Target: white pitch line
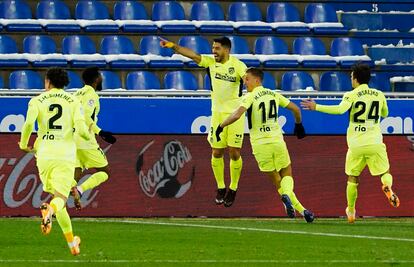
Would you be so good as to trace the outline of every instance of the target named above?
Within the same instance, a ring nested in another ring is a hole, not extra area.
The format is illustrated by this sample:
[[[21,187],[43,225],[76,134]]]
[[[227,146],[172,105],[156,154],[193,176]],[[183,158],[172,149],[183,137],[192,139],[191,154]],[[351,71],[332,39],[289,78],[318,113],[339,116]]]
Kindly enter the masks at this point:
[[[244,231],[263,232],[277,233],[288,234],[309,235],[318,236],[337,237],[350,238],[365,239],[380,240],[399,241],[406,242],[414,242],[414,239],[404,238],[375,236],[357,235],[338,234],[334,233],[313,232],[290,230],[282,230],[261,228],[241,227],[226,226],[210,225],[205,225],[189,223],[177,223],[145,221],[125,220],[104,219],[102,220],[87,219],[84,221],[103,222],[119,223],[136,224],[157,225],[172,226],[191,227],[230,230]]]
[[[384,263],[395,264],[414,263],[414,260],[215,260],[213,259],[199,260],[144,260],[146,259],[141,260],[137,259],[137,260],[132,259],[130,260],[126,259],[114,260],[95,260],[91,259],[79,260],[58,260],[60,259],[53,260],[31,259],[0,259],[0,263],[121,263],[179,263],[183,264],[188,263],[250,263],[261,264],[278,263],[282,264],[297,263],[315,264],[328,263],[330,264],[335,263]]]

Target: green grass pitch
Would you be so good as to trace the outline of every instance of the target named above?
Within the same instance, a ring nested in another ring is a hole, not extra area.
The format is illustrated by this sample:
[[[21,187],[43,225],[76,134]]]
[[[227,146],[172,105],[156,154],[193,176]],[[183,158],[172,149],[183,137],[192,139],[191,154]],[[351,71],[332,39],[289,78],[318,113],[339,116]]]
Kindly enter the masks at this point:
[[[40,218],[0,218],[0,266],[220,266],[414,266],[414,218],[377,219],[371,218],[358,220],[352,225],[348,224],[345,219],[327,219],[317,218],[313,224],[308,224],[300,219],[169,219],[165,218],[137,219],[128,218],[82,219],[73,219],[74,233],[81,237],[81,255],[76,257],[70,254],[58,224],[55,220],[50,236],[42,236],[40,232]]]

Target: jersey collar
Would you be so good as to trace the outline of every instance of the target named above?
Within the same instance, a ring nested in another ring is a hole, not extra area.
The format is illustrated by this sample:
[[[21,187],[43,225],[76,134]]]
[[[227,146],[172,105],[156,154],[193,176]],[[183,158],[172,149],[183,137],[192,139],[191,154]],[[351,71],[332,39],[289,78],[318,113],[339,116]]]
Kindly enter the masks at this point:
[[[95,91],[93,87],[89,85],[87,85],[85,84],[83,88],[86,90],[84,91],[91,91],[89,90]]]
[[[361,84],[356,88],[354,89],[359,90],[369,89],[369,88],[367,84]]]

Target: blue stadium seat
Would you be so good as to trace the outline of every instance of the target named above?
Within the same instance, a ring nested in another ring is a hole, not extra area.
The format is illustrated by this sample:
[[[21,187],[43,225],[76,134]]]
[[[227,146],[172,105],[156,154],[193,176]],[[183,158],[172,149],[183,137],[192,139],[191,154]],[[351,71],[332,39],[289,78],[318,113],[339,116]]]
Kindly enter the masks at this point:
[[[103,90],[112,89],[117,89],[122,88],[122,84],[119,76],[115,73],[111,71],[101,70],[100,72],[102,76],[103,79],[102,84],[102,88]]]
[[[147,13],[143,4],[136,1],[120,1],[114,4],[114,20],[149,20],[149,17]],[[136,24],[129,24],[127,23],[122,26],[122,30],[125,32],[150,33],[155,33],[158,29],[156,25]]]
[[[268,23],[279,22],[300,22],[300,15],[298,10],[293,4],[287,3],[273,3],[268,6],[266,19]],[[291,26],[288,25],[284,26],[280,26],[276,28],[276,33],[297,34],[305,34],[310,33],[309,27],[305,26]]]
[[[131,54],[136,54],[134,50],[134,46],[131,40],[124,36],[105,36],[101,42],[100,48],[101,54],[108,55]],[[114,60],[109,63],[111,67],[116,68],[142,68],[146,66],[144,60],[137,60],[131,59],[133,60],[118,59],[120,60]]]
[[[51,54],[56,53],[56,45],[53,39],[48,36],[44,35],[32,35],[24,38],[23,43],[23,49],[24,53],[35,54]],[[31,62],[34,67],[49,67],[53,66],[66,67],[67,63],[66,59],[47,59],[45,60],[36,60]]]
[[[180,20],[185,20],[185,15],[183,7],[177,2],[173,1],[160,1],[154,3],[152,9],[152,20],[157,21]],[[169,24],[161,26],[161,32],[172,33],[192,33],[196,31],[196,27],[191,24],[184,24],[186,25],[178,24]]]
[[[311,3],[306,6],[305,11],[305,23],[338,23],[338,19],[336,14],[336,10],[332,6],[328,4],[318,3]],[[312,31],[316,34],[345,34],[348,32],[347,28],[334,26],[335,27],[314,27]]]
[[[300,89],[305,89],[309,87],[315,88],[314,82],[312,78],[307,72],[297,71],[288,71],[290,72],[285,72],[282,77],[282,82],[281,89],[284,91],[294,91]]]
[[[263,82],[262,80],[263,87],[273,90],[275,90],[277,88],[277,84],[275,79],[273,75],[269,72],[264,72]]]
[[[43,80],[38,73],[30,70],[21,70],[19,71],[14,71],[10,73],[9,80],[9,88],[12,89],[44,89],[44,82]]]
[[[145,71],[134,71],[136,72],[131,72],[127,74],[126,81],[126,89],[129,90],[136,90],[155,89],[161,89],[161,87],[160,82],[158,78],[153,72]]]
[[[258,37],[255,42],[255,54],[272,55],[288,54],[288,47],[286,43],[280,38],[272,36],[265,36],[261,37]],[[297,67],[299,64],[296,59],[270,59],[264,61],[263,64],[264,67],[273,67],[277,68],[279,67],[283,68],[290,67]]]
[[[232,45],[230,53],[233,54],[252,54],[249,47],[247,42],[246,39],[240,36],[227,36],[230,40]],[[243,59],[242,61],[249,67],[256,67],[260,66],[260,61],[257,59]]]
[[[209,74],[210,73],[206,73],[204,77],[204,79],[203,86],[205,90],[209,90],[213,89],[211,87],[211,80]]]
[[[83,81],[77,73],[73,71],[67,71],[69,79],[69,84],[64,88],[67,89],[82,88],[84,85]]]
[[[29,5],[25,1],[21,0],[3,0],[0,4],[0,18],[9,19],[32,19],[32,13]],[[38,32],[42,30],[41,24],[32,24],[24,23],[20,24],[12,23],[5,26],[6,31],[14,32],[18,31],[31,32]]]
[[[311,67],[315,68],[322,67],[336,67],[336,62],[333,58],[329,58],[326,54],[325,46],[320,39],[312,37],[298,37],[293,42],[293,54],[297,54],[305,56],[320,55],[324,55],[328,57],[325,59],[314,59],[316,58],[304,59],[301,64],[305,67]]]
[[[249,2],[238,2],[236,3],[231,3],[229,7],[228,16],[229,20],[238,22],[241,21],[249,21],[253,22],[258,21],[263,21],[261,12],[259,8],[255,3]],[[273,29],[269,26],[260,25],[256,25],[252,24],[252,25],[241,26],[236,30],[240,33],[251,33],[255,34],[262,33],[271,33]]]
[[[320,80],[320,91],[349,91],[352,89],[352,85],[351,80],[349,74],[342,72],[326,72],[321,75]]]
[[[391,92],[391,87],[390,78],[388,74],[386,73],[371,73],[371,78],[369,82],[369,87],[374,88],[380,90],[384,92]]]
[[[39,19],[50,19],[59,20],[57,19],[64,20],[72,18],[68,6],[63,2],[59,0],[43,0],[37,4],[36,17]],[[81,28],[78,24],[64,24],[52,23],[45,26],[46,31],[53,32],[79,32]]]
[[[159,43],[161,39],[157,36],[144,36],[140,42],[140,54],[145,55],[149,54],[158,55],[166,57],[171,57],[173,53],[172,49],[162,48]],[[155,59],[156,60],[151,60],[148,64],[149,67],[154,68],[177,68],[184,67],[184,63],[180,60]]]
[[[358,56],[365,55],[363,47],[361,43],[358,39],[345,37],[341,37],[343,38],[337,38],[332,41],[331,46],[331,55],[334,56]],[[344,67],[349,67],[356,63],[356,62],[361,60],[340,60],[340,65]],[[372,61],[364,61],[364,63],[371,64],[372,64]]]
[[[7,54],[18,53],[16,42],[11,37],[4,35],[0,35],[0,54]],[[23,67],[28,66],[28,61],[25,59],[0,59],[0,67]]]
[[[63,39],[62,44],[62,50],[63,54],[67,54],[71,55],[76,54],[95,54],[96,50],[94,42],[87,36],[70,35],[72,36],[67,36]],[[79,59],[75,59],[70,62],[73,67],[83,67],[92,66],[105,67],[107,63],[103,60],[94,60],[90,61]]]
[[[168,72],[164,77],[164,85],[166,89],[170,89],[189,90],[197,90],[198,88],[198,84],[196,79],[193,74],[187,71],[171,71],[173,72]]]
[[[187,47],[193,50],[197,53],[200,54],[210,54],[212,53],[210,44],[209,44],[208,40],[203,37],[199,36],[185,36],[180,38],[178,44],[181,46]],[[195,67],[199,66],[193,61],[191,61],[186,64],[190,67]]]
[[[75,13],[75,19],[92,20],[101,20],[110,19],[109,13],[108,9],[105,4],[104,4],[98,0],[84,0],[80,1],[76,4]],[[111,24],[103,23],[104,24],[92,25],[87,26],[83,29],[87,32],[118,32],[119,28],[115,23]]]
[[[2,76],[0,74],[0,89],[6,89]]]
[[[196,2],[192,4],[191,11],[191,20],[202,21],[225,21],[224,13],[221,7],[218,3],[214,2],[206,1],[199,1],[201,2]],[[201,25],[198,30],[203,33],[232,33],[234,28],[230,25]]]

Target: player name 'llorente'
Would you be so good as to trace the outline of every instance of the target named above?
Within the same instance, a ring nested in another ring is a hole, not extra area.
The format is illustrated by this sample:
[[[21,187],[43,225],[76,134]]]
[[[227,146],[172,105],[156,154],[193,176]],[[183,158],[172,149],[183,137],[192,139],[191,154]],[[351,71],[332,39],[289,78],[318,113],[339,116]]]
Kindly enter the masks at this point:
[[[268,95],[275,96],[275,93],[271,91],[267,90],[263,91],[261,91],[256,94],[258,95],[255,95],[255,100],[256,100],[263,96]]]

